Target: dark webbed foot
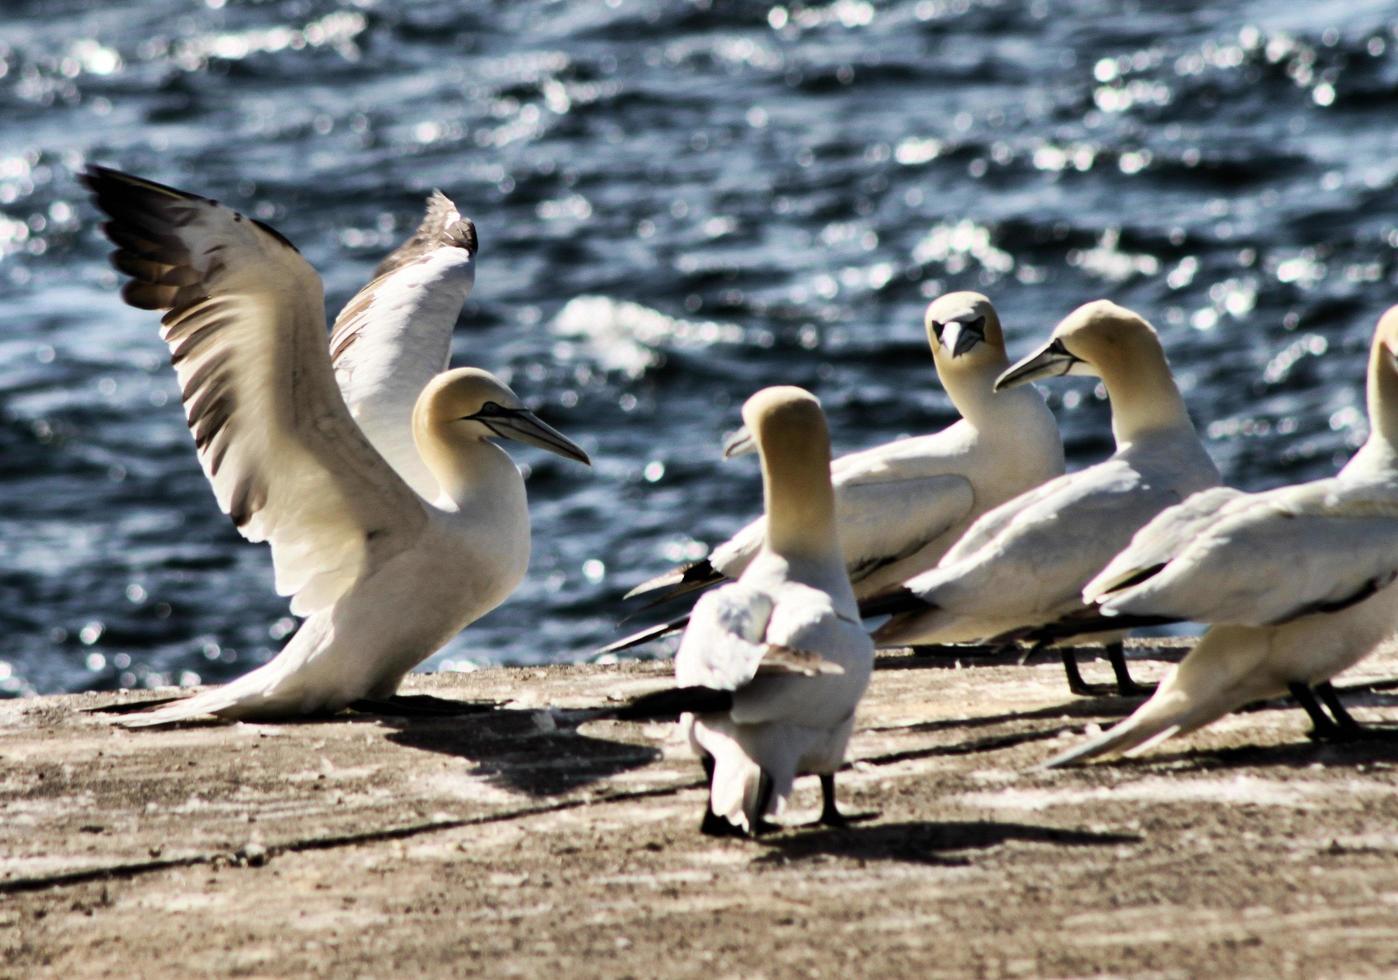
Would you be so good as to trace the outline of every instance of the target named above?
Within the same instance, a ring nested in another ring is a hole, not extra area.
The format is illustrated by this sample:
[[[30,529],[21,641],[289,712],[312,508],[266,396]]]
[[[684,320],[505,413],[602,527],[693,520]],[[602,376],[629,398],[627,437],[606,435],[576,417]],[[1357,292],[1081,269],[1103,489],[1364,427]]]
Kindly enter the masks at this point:
[[[724,837],[744,837],[743,831],[723,817],[716,815],[706,801],[705,813],[699,829],[702,835],[719,838]]]
[[[1312,729],[1307,733],[1307,737],[1314,741],[1343,741],[1354,736],[1347,736],[1344,727],[1331,719],[1324,711],[1311,688],[1304,684],[1297,682],[1287,686],[1293,697],[1306,712],[1312,723]],[[1341,709],[1351,726],[1358,727],[1357,722]]]

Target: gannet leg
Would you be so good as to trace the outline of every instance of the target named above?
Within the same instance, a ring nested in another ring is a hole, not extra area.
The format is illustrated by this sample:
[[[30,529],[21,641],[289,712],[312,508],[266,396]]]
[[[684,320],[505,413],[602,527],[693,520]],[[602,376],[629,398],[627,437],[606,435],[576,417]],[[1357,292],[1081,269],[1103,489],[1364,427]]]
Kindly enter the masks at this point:
[[[1339,694],[1331,682],[1327,681],[1315,686],[1315,692],[1334,716],[1337,722],[1338,738],[1345,740],[1372,739],[1391,739],[1398,738],[1398,731],[1390,727],[1378,727],[1362,724],[1349,713],[1340,700]]]
[[[774,788],[774,783],[765,769],[760,769],[758,786],[757,803],[755,810],[756,816],[750,831],[751,836],[756,836],[779,829],[779,825],[770,822],[765,819],[765,814],[768,808]]]
[[[1313,727],[1307,734],[1310,739],[1317,741],[1336,740],[1341,737],[1341,726],[1326,715],[1311,688],[1304,684],[1298,682],[1287,685],[1292,696],[1306,712],[1312,721]]]
[[[823,799],[822,810],[818,821],[818,825],[840,828],[848,826],[850,820],[837,808],[835,774],[829,773],[819,775]]]
[[[1108,693],[1107,687],[1088,684],[1083,678],[1074,653],[1070,648],[1062,647],[1060,653],[1071,693],[1078,696],[1096,696]]]
[[[1154,693],[1156,685],[1143,685],[1134,681],[1130,675],[1124,653],[1124,644],[1120,642],[1107,644],[1106,651],[1116,679],[1118,694],[1124,697],[1144,696]]]

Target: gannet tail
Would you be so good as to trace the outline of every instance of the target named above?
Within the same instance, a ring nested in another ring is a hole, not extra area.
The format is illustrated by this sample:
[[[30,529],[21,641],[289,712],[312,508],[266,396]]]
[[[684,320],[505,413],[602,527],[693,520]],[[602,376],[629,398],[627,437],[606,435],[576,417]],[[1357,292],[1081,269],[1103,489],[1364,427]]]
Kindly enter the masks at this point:
[[[690,564],[673,569],[640,584],[628,591],[623,598],[628,600],[639,596],[656,594],[646,606],[658,605],[689,593],[707,588],[725,580],[726,576],[714,568],[709,559],[705,558]]]
[[[599,654],[613,653],[639,646],[683,629],[688,625],[691,616],[687,614],[678,618],[652,626],[631,634],[600,649]]]
[[[1265,642],[1260,642],[1263,632],[1242,627],[1215,627],[1167,676],[1154,695],[1127,718],[1106,731],[1048,760],[1041,768],[1061,767],[1111,753],[1134,756],[1144,753],[1170,737],[1195,731],[1249,702],[1274,693],[1272,683],[1254,670],[1260,652],[1265,652]]]
[[[229,721],[300,716],[337,711],[364,694],[390,694],[397,684],[396,677],[391,684],[381,680],[374,691],[363,690],[361,674],[340,664],[338,668],[326,642],[325,626],[328,619],[320,614],[307,620],[284,649],[273,660],[231,682],[146,712],[136,713],[116,719],[116,723],[131,728],[173,724],[213,714]]]

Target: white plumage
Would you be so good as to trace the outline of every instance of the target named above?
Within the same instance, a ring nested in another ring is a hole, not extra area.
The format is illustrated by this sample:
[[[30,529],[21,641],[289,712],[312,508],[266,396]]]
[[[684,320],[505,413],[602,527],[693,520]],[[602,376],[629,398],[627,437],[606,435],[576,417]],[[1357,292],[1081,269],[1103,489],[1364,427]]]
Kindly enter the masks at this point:
[[[112,170],[93,166],[82,178],[111,220],[103,228],[116,246],[114,265],[133,278],[122,291],[129,304],[166,311],[160,333],[170,347],[199,460],[220,505],[248,540],[269,542],[278,590],[306,622],[275,660],[229,684],[126,721],[130,724],[159,724],[213,712],[228,718],[277,717],[336,710],[360,697],[391,695],[404,674],[472,620],[502,602],[523,576],[529,554],[529,526],[522,479],[508,456],[487,439],[506,434],[585,461],[582,451],[529,414],[507,387],[483,371],[462,368],[427,381],[410,418],[422,464],[433,478],[435,502],[425,501],[375,450],[351,416],[336,384],[327,347],[321,282],[292,245],[272,229],[206,199]]]
[[[1117,450],[1108,460],[1036,487],[982,516],[944,557],[936,568],[905,583],[907,592],[892,608],[901,610],[874,634],[880,645],[980,642],[1019,635],[1082,610],[1081,588],[1152,516],[1219,480],[1218,473],[1193,428],[1154,330],[1139,315],[1101,300],[1077,309],[1057,326],[1049,343],[1000,377],[999,388],[1070,373],[1099,376],[1108,390]]]
[[[763,546],[737,581],[705,594],[696,605],[676,657],[676,679],[681,687],[733,692],[727,709],[683,716],[682,724],[710,774],[710,798],[702,829],[715,834],[733,827],[756,833],[768,817],[779,813],[799,773],[819,773],[825,793],[824,821],[839,822],[833,783],[852,730],[855,708],[868,683],[873,663],[873,645],[858,620],[857,607],[840,552],[829,473],[829,438],[818,401],[799,388],[769,388],[755,394],[744,406],[744,419],[762,457],[767,520]]]
[[[380,263],[369,281],[340,312],[332,330],[329,347],[337,381],[350,413],[372,445],[422,498],[434,500],[440,489],[421,458],[413,438],[412,418],[417,399],[430,380],[448,367],[453,331],[462,306],[475,280],[476,229],[444,194],[437,190],[429,197],[424,218],[412,236]]]
[[[933,566],[978,516],[1012,497],[1063,472],[1063,451],[1055,420],[1039,394],[1029,387],[996,396],[993,381],[1008,365],[999,317],[986,296],[962,291],[936,299],[926,310],[925,325],[936,371],[961,419],[937,433],[898,440],[837,458],[831,467],[842,553],[857,596],[864,598]],[[674,594],[739,576],[762,547],[765,520],[759,516],[697,564],[662,575],[633,589],[630,595],[665,591]]]
[[[1170,736],[1195,730],[1251,701],[1293,691],[1307,708],[1322,734],[1333,729],[1308,692],[1319,685],[1343,732],[1355,726],[1326,685],[1330,678],[1357,662],[1398,627],[1398,596],[1391,585],[1398,576],[1398,314],[1396,306],[1381,319],[1371,351],[1367,382],[1371,436],[1336,477],[1255,494],[1210,491],[1165,512],[1139,532],[1126,550],[1085,587],[1084,597],[1108,616],[1169,618],[1215,624],[1164,681],[1155,695],[1124,722],[1047,763],[1061,765],[1112,752],[1141,753]]]

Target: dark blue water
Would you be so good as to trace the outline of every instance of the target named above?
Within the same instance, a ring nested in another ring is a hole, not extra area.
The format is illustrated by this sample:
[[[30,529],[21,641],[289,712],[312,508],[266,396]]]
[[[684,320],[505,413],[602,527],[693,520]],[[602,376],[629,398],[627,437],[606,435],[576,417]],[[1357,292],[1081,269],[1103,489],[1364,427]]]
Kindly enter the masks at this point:
[[[780,6],[735,2],[236,2],[8,2],[0,15],[0,692],[14,694],[228,679],[272,655],[291,626],[264,548],[242,542],[218,510],[195,461],[153,315],[125,308],[74,171],[91,159],[224,199],[278,226],[322,272],[334,310],[416,221],[424,194],[440,186],[478,223],[481,245],[476,288],[460,318],[455,361],[494,369],[594,455],[594,470],[528,454],[536,542],[529,580],[507,604],[454,640],[435,666],[583,659],[612,636],[616,598],[626,587],[724,536],[752,512],[757,488],[752,461],[720,466],[716,446],[748,393],[769,382],[807,385],[824,400],[840,451],[944,425],[952,415],[932,376],[919,321],[926,300],[947,289],[980,288],[1001,306],[1014,356],[1028,351],[1072,306],[1103,295],[1138,309],[1157,325],[1212,453],[1231,482],[1254,489],[1328,474],[1364,438],[1363,367],[1370,330],[1398,293],[1398,47],[1392,3],[1282,0],[1175,3],[932,0]],[[1110,452],[1107,406],[1088,381],[1050,390],[1074,467]]]

